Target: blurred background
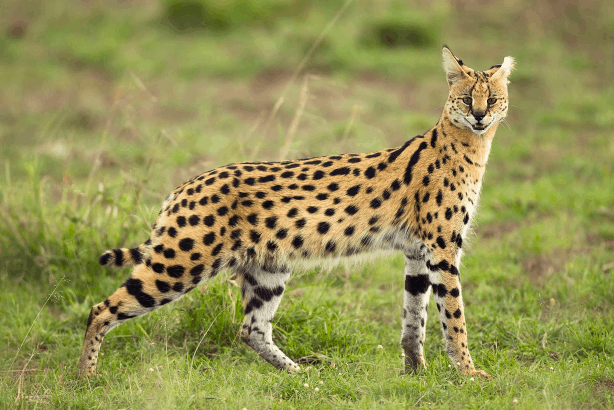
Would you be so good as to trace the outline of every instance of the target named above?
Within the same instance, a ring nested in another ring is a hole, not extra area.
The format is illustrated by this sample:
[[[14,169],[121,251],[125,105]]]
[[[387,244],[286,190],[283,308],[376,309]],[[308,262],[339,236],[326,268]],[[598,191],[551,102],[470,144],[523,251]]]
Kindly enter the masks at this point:
[[[437,123],[448,91],[441,63],[441,47],[445,43],[470,67],[482,71],[513,55],[517,68],[511,76],[509,117],[498,129],[485,178],[473,247],[465,261],[464,283],[476,308],[468,317],[473,323],[509,308],[509,322],[476,324],[473,339],[491,345],[482,335],[508,341],[515,356],[552,359],[551,352],[539,349],[541,334],[514,332],[516,314],[535,317],[547,310],[542,326],[579,314],[601,324],[595,349],[614,354],[607,328],[612,329],[614,221],[614,2],[603,0],[574,1],[390,0],[186,0],[42,1],[3,1],[0,6],[0,262],[1,308],[10,315],[0,315],[0,338],[4,347],[16,355],[21,342],[36,352],[29,358],[41,366],[74,365],[89,308],[116,289],[128,272],[103,270],[96,265],[97,256],[109,247],[138,245],[146,238],[162,200],[179,183],[213,167],[236,161],[289,159],[348,152],[363,152],[398,146]],[[343,267],[333,273],[340,293],[354,287],[368,295],[364,307],[375,312],[369,320],[395,323],[391,345],[398,345],[396,330],[402,285],[399,274],[401,257],[363,269],[352,286]],[[136,325],[158,330],[156,319],[144,319],[138,324],[121,326],[118,335],[140,333]],[[237,324],[233,315],[218,331],[234,344]],[[581,341],[592,338],[577,328],[575,351],[588,348]],[[227,305],[238,306],[236,294],[230,295],[219,292]],[[195,323],[180,322],[176,330],[187,334]],[[325,287],[328,279],[315,276],[316,282]],[[561,343],[571,337],[558,330]],[[431,320],[432,331],[438,332],[436,320]],[[357,301],[336,299],[340,305]]]

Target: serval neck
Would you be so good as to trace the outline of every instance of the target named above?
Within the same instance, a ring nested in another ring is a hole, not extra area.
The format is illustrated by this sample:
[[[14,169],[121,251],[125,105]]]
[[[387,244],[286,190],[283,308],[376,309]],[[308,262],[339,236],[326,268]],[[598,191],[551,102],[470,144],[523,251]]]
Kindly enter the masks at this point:
[[[459,161],[477,165],[483,171],[488,159],[492,143],[498,124],[493,124],[484,134],[477,134],[468,129],[462,129],[455,126],[450,120],[445,111],[436,125],[427,133],[432,134],[433,130],[437,130],[438,138],[436,144],[443,154],[447,153],[451,158],[458,157]]]

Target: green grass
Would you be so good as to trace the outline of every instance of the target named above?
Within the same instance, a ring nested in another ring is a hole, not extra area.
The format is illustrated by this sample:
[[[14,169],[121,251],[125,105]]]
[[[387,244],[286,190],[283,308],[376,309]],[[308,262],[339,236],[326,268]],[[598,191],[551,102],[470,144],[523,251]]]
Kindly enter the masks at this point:
[[[93,2],[74,5],[59,1],[6,3],[0,11],[0,324],[0,408],[375,408],[609,409],[614,407],[614,184],[614,85],[613,6],[599,0],[584,8],[571,3],[513,1],[500,5],[355,0],[332,27],[295,82],[273,120],[267,119],[294,70],[344,2],[271,1],[229,2],[142,1],[108,6]],[[278,159],[298,105],[305,73],[309,97],[287,155],[291,158],[394,147],[436,123],[447,91],[440,61],[440,43],[445,42],[471,67],[484,70],[511,54],[519,67],[510,78],[511,113],[495,138],[484,183],[474,236],[463,260],[462,279],[473,360],[493,378],[472,381],[456,375],[445,354],[434,307],[430,310],[425,351],[428,369],[415,375],[401,375],[402,257],[396,257],[349,269],[340,266],[329,273],[309,272],[292,278],[274,323],[274,339],[291,358],[318,357],[299,374],[277,372],[243,344],[238,335],[242,314],[238,291],[224,275],[165,308],[121,325],[105,338],[97,379],[81,380],[75,374],[89,309],[117,289],[129,272],[99,268],[97,258],[105,249],[142,243],[165,195],[181,182],[209,168],[234,161]],[[186,4],[204,17],[196,22],[185,17]]]

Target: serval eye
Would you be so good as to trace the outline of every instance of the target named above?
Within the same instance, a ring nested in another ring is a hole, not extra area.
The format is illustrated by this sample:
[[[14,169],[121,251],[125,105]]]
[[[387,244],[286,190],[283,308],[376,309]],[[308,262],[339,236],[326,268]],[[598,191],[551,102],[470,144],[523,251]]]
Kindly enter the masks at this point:
[[[463,102],[468,105],[471,105],[472,101],[472,98],[470,97],[466,97],[462,99]]]
[[[488,104],[491,105],[495,104],[497,100],[496,98],[489,98],[487,101]]]

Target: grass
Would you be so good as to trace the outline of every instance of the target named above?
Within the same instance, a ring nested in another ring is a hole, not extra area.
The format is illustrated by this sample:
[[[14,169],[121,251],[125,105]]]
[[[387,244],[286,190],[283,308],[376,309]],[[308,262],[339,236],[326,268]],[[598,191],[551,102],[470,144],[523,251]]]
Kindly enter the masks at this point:
[[[490,5],[354,0],[314,51],[271,122],[269,115],[296,67],[344,2],[332,1],[316,5],[302,1],[249,2],[241,13],[224,2],[193,2],[187,5],[216,16],[215,26],[177,20],[186,2],[143,1],[110,7],[94,1],[74,7],[59,1],[7,3],[0,14],[0,82],[0,313],[0,408],[41,408],[494,408],[608,409],[614,407],[614,266],[614,162],[614,89],[612,85],[614,11],[609,2],[596,1],[583,8],[571,2],[529,4],[522,0]],[[467,380],[454,373],[444,352],[434,306],[430,306],[425,352],[428,368],[417,375],[403,375],[399,336],[402,299],[402,258],[396,257],[349,269],[340,266],[327,275],[314,271],[293,277],[274,323],[274,336],[281,349],[294,359],[304,358],[303,372],[289,375],[276,371],[246,347],[237,335],[242,316],[238,292],[223,276],[159,311],[123,324],[105,338],[97,379],[81,380],[75,374],[89,308],[113,292],[129,272],[99,268],[96,257],[107,248],[142,243],[165,195],[176,185],[204,170],[233,161],[294,158],[339,152],[357,152],[397,146],[436,123],[447,90],[438,55],[444,40],[470,66],[483,70],[512,54],[519,66],[510,79],[511,113],[495,138],[484,185],[474,236],[462,270],[471,352],[478,366],[494,376],[489,380]],[[305,84],[309,95],[289,145],[287,139]]]

